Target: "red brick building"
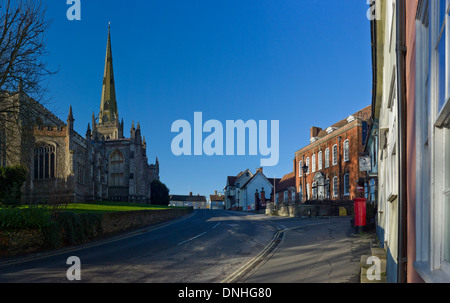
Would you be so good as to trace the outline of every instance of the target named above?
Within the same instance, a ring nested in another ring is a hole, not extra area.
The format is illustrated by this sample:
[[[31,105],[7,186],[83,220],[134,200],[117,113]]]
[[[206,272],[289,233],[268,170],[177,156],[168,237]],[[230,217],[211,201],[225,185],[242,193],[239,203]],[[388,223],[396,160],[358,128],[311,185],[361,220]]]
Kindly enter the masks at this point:
[[[297,199],[303,201],[309,200],[338,199],[352,199],[362,194],[357,191],[357,183],[360,177],[365,177],[365,175],[359,171],[359,158],[364,150],[364,145],[367,134],[367,121],[371,116],[371,105],[324,129],[317,127],[311,127],[311,133],[310,144],[295,152],[295,157],[293,161],[295,180],[295,184],[297,191]],[[305,165],[308,167],[306,173],[302,172]]]

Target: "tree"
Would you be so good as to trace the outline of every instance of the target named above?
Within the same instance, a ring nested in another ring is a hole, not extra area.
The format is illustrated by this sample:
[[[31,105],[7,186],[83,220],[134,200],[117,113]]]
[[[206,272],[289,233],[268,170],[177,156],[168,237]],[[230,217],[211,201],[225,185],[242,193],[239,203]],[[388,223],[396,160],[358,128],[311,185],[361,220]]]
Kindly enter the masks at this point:
[[[151,203],[155,205],[169,205],[170,199],[169,194],[169,190],[165,184],[158,180],[153,180],[151,183]]]
[[[45,18],[45,8],[42,0],[0,0],[0,149],[0,165],[4,165],[5,159],[14,155],[20,145],[20,139],[15,142],[7,142],[5,138],[11,137],[22,138],[26,129],[30,130],[32,112],[32,108],[38,101],[42,102],[46,91],[44,84],[47,77],[55,73],[49,70],[46,63],[41,60],[47,55],[45,36],[50,23]]]
[[[7,205],[16,205],[20,204],[21,187],[25,180],[27,173],[27,169],[21,165],[9,167],[0,167],[0,203]]]

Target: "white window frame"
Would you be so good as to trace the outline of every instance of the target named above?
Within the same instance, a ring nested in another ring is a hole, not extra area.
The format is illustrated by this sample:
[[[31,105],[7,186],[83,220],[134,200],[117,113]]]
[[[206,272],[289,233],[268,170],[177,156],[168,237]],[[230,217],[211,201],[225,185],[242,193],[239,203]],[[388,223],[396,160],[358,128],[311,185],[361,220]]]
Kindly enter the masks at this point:
[[[449,14],[450,0],[445,0],[446,9],[439,7],[441,0],[437,1],[429,1],[429,16],[425,13],[416,22],[416,135],[416,175],[421,177],[416,179],[416,259],[414,266],[419,275],[427,282],[450,282],[450,256],[445,256],[445,245],[449,246],[450,236],[445,232],[446,224],[449,220],[450,194],[450,127],[448,120],[450,116],[450,76],[450,19]],[[445,98],[443,104],[439,108],[439,82],[439,42],[445,37],[445,75],[444,84]],[[439,17],[445,9],[445,19],[440,22]],[[430,31],[424,24],[428,16]],[[429,115],[426,102],[427,98],[429,102]],[[426,8],[422,3],[421,12]],[[443,123],[447,120],[447,124]]]
[[[332,151],[332,164],[333,166],[338,164],[338,159],[337,161],[338,155],[338,147],[336,143],[334,146],[333,144]]]
[[[344,196],[349,196],[350,194],[350,176],[347,172],[344,176]]]
[[[306,171],[307,176],[310,172],[310,159],[308,156],[306,159],[307,173]]]
[[[322,151],[319,151],[318,154],[318,166],[317,170],[319,171],[322,170],[323,166]]]
[[[312,156],[311,164],[312,168],[311,172],[314,173],[316,170],[316,156],[314,153]]]
[[[330,149],[328,148],[326,148],[325,153],[325,168],[328,168],[330,165]]]
[[[303,173],[303,166],[302,168],[303,164],[303,162],[301,159],[299,162],[299,168],[298,166],[299,172],[299,177],[302,177]]]
[[[348,162],[350,160],[349,155],[350,150],[348,149],[350,148],[349,145],[349,139],[346,139],[344,142],[343,146],[344,152],[344,162]]]
[[[333,197],[338,197],[339,193],[338,186],[339,186],[338,184],[339,180],[338,182],[338,177],[336,176],[334,177],[333,178]]]

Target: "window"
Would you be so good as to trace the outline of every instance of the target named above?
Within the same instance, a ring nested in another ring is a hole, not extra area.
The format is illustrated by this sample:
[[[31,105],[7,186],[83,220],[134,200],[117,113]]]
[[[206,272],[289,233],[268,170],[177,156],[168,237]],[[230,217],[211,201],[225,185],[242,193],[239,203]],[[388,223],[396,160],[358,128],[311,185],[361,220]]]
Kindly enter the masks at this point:
[[[307,183],[306,188],[307,200],[310,200],[310,187],[309,183]]]
[[[350,178],[348,173],[344,175],[344,195],[349,195],[350,191]]]
[[[84,184],[84,165],[80,163],[78,163],[77,166],[77,182],[81,184]]]
[[[416,178],[416,261],[413,266],[423,278],[431,282],[447,282],[450,276],[450,125],[449,121],[450,109],[449,97],[450,45],[450,18],[449,14],[450,6],[450,0],[437,0],[435,1],[419,1],[418,14],[418,20],[416,32],[416,48],[416,96],[415,100],[416,134],[416,175],[422,178]]]
[[[330,151],[328,147],[325,151],[325,168],[328,168],[330,165]]]
[[[310,170],[310,159],[309,156],[306,160],[307,170],[306,174],[309,174]]]
[[[299,168],[298,166],[299,173],[299,177],[302,177],[303,173],[303,162],[301,159],[299,162]]]
[[[287,202],[288,200],[288,191],[286,191],[288,190],[284,191],[284,200],[282,201]]]
[[[279,200],[279,195],[280,194],[276,193],[276,201],[278,204]]]
[[[333,154],[332,155],[332,161],[333,165],[337,165],[337,158],[338,154],[337,149],[337,145],[334,145],[332,149]]]
[[[124,157],[120,151],[116,150],[111,154],[110,159],[110,180],[109,185],[112,186],[124,186]]]
[[[299,200],[302,200],[303,198],[302,185],[299,185],[298,190],[299,196]]]
[[[348,139],[344,141],[344,147],[343,145],[344,151],[344,162],[350,161],[349,160],[349,141]]]
[[[316,156],[314,153],[312,156],[312,170],[310,171],[315,172],[316,170]]]
[[[56,148],[54,145],[47,144],[38,146],[34,150],[33,168],[34,174],[34,179],[38,180],[41,179],[51,179],[55,178],[56,172]]]
[[[314,182],[312,184],[312,191],[313,199],[316,200],[317,198],[317,184],[318,183]]]
[[[318,154],[318,170],[319,172],[322,168],[322,151],[319,151]]]
[[[291,195],[291,200],[293,203],[296,199],[296,195],[295,190],[292,190]]]
[[[333,197],[338,197],[338,178],[336,175],[333,179]]]
[[[326,179],[325,184],[325,196],[328,200],[330,197],[330,180],[328,179]]]

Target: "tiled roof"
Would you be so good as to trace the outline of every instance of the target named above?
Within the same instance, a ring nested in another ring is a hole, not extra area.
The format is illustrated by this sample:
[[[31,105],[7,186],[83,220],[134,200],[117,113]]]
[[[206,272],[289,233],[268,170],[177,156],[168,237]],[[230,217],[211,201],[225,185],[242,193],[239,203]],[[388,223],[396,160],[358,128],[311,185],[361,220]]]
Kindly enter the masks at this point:
[[[223,195],[210,195],[210,201],[216,201],[223,202],[225,200],[225,196]]]
[[[280,192],[284,191],[288,188],[290,187],[294,187],[294,189],[296,184],[295,179],[295,174],[296,173],[292,172],[291,173],[284,175],[275,189],[276,192]]]
[[[362,120],[366,120],[370,118],[371,116],[371,104],[363,109],[351,115],[352,116],[356,117],[354,118],[359,118]],[[330,126],[331,127],[338,128],[338,129],[348,124],[347,117],[346,118]],[[318,135],[320,138],[324,137],[328,134],[325,128],[324,130],[320,131]]]

